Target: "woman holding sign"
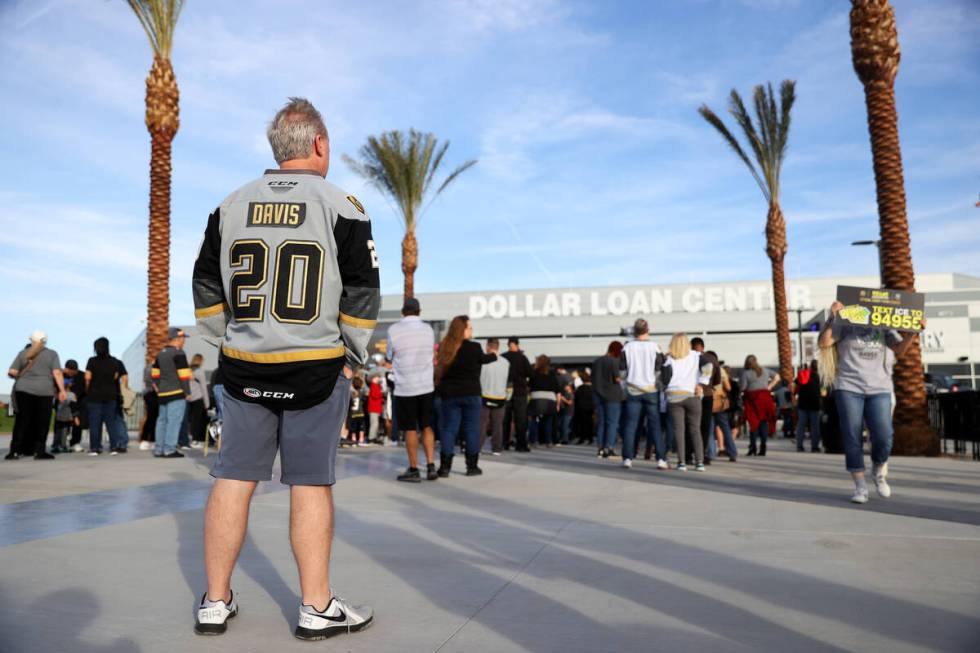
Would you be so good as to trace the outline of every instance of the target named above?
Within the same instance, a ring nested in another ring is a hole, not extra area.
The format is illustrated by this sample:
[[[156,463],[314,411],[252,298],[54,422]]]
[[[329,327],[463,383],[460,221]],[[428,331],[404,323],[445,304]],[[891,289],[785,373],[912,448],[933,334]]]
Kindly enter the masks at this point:
[[[819,344],[821,351],[821,378],[833,387],[845,452],[846,467],[853,477],[855,488],[851,502],[862,504],[868,501],[869,493],[865,478],[865,468],[862,444],[863,427],[866,422],[870,431],[873,478],[879,496],[886,498],[892,494],[887,482],[888,462],[893,440],[892,409],[893,382],[892,371],[896,360],[904,354],[912,342],[912,336],[902,337],[897,330],[847,324],[839,313],[845,306],[836,300],[830,308],[831,316],[820,333]],[[924,328],[927,321],[923,318],[920,324]]]

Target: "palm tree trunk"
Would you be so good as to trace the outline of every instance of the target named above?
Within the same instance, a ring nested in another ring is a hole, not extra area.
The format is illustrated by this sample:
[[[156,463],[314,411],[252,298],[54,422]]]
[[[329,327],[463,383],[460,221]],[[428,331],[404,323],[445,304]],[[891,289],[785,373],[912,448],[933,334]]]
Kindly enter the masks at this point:
[[[417,268],[418,260],[418,244],[413,230],[406,230],[402,243],[402,268],[404,276],[404,295],[403,300],[414,297],[414,274]]]
[[[146,350],[146,362],[151,363],[166,343],[169,324],[170,221],[171,155],[172,135],[169,139],[164,134],[154,133],[151,138],[150,185],[150,208],[148,248],[148,288]]]
[[[784,260],[788,247],[786,236],[785,219],[778,203],[774,201],[770,205],[767,217],[766,230],[767,245],[766,250],[772,266],[773,299],[775,316],[779,363],[779,375],[788,382],[793,382],[793,364],[792,349],[789,326],[784,266]]]
[[[146,345],[146,362],[150,364],[166,343],[169,324],[170,223],[171,187],[171,145],[179,127],[179,93],[171,62],[157,54],[146,80],[146,115],[145,122],[151,137],[150,183],[148,253],[148,289]]]
[[[893,83],[874,83],[865,85],[866,100],[876,185],[880,227],[880,251],[883,285],[891,289],[915,291],[915,281],[906,208],[906,200]],[[896,398],[894,452],[901,455],[938,455],[939,441],[929,423],[919,337],[911,334],[915,341],[903,357],[897,362],[893,377]]]

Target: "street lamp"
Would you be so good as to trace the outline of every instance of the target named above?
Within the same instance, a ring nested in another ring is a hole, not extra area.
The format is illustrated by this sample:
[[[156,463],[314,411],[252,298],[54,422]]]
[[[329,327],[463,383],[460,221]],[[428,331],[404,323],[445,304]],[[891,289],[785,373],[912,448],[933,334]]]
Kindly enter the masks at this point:
[[[884,287],[883,271],[880,246],[882,241],[878,240],[860,240],[851,242],[851,246],[875,246],[877,250],[879,273],[879,286]]]

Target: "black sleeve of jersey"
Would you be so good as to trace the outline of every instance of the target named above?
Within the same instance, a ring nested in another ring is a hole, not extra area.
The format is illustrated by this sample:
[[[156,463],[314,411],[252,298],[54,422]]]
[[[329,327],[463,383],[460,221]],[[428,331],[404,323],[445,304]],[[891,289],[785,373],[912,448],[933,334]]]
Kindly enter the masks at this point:
[[[193,269],[193,294],[196,311],[214,306],[223,304],[225,300],[221,277],[220,262],[220,209],[216,209],[209,217],[202,244]]]
[[[380,306],[379,281],[379,271],[374,247],[370,220],[354,220],[338,215],[334,229],[334,236],[338,250],[337,259],[343,287],[340,310],[343,315],[371,321],[376,320]]]

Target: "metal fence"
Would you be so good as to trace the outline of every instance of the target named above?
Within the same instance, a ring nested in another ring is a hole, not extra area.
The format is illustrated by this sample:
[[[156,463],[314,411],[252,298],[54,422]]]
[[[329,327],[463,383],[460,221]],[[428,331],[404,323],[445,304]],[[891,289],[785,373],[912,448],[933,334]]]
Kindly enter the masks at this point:
[[[980,460],[980,393],[971,391],[953,392],[931,395],[928,400],[930,421],[940,437],[943,453],[949,453],[950,445],[954,454],[967,455],[968,444],[972,460]]]

